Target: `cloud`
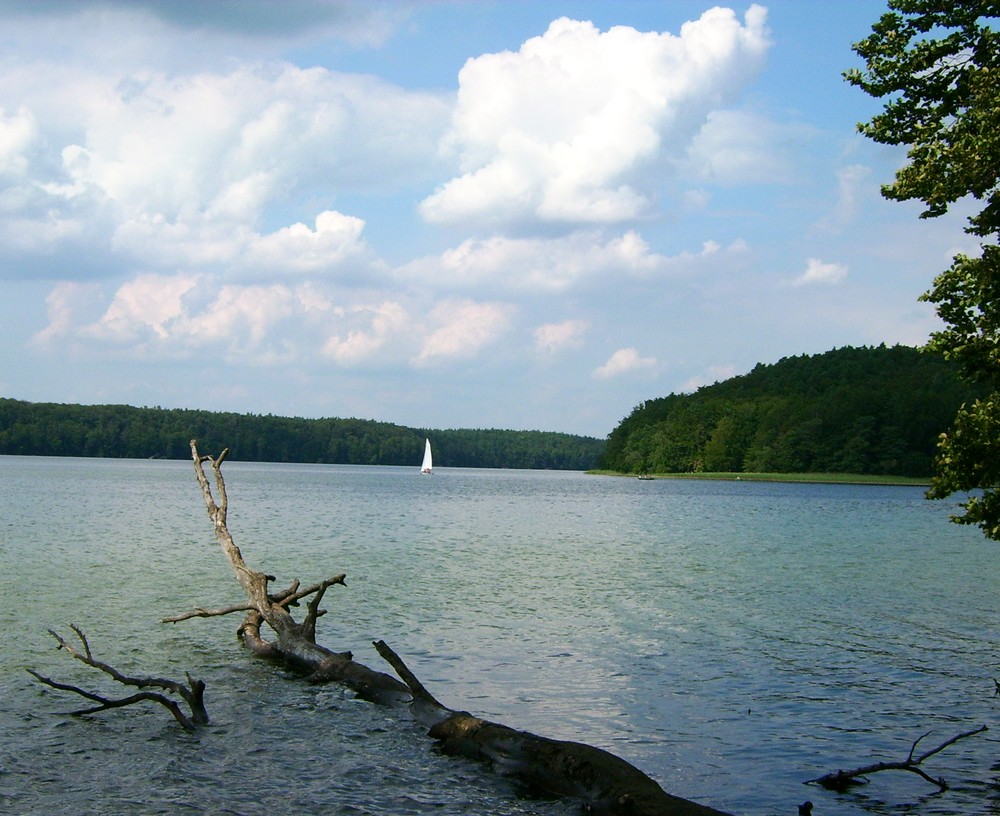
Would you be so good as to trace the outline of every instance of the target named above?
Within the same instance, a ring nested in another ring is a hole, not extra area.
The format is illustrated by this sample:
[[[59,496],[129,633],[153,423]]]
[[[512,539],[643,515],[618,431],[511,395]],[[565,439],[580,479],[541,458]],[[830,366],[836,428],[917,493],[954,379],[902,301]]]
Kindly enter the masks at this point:
[[[709,112],[705,124],[693,140],[688,152],[688,159],[692,172],[700,179],[719,184],[777,183],[790,184],[797,180],[793,166],[791,144],[805,141],[814,135],[812,129],[799,125],[780,125],[758,114],[744,111],[717,110]]]
[[[350,365],[371,359],[392,340],[403,335],[410,324],[410,318],[403,306],[397,302],[387,301],[375,306],[355,306],[340,312],[351,316],[361,325],[347,328],[343,337],[339,334],[329,337],[323,347],[321,353],[339,363]]]
[[[198,278],[192,275],[165,276],[152,274],[141,275],[121,286],[104,314],[99,321],[84,330],[83,334],[100,339],[107,339],[122,343],[132,343],[144,340],[149,333],[158,340],[165,340],[170,336],[173,323],[185,316],[184,296],[198,284]]]
[[[765,9],[753,4],[741,24],[730,9],[715,8],[683,26],[679,35],[640,32],[621,25],[601,33],[593,24],[562,18],[553,22],[544,35],[530,39],[518,51],[487,54],[468,61],[459,74],[459,95],[445,147],[458,156],[462,173],[440,187],[421,203],[421,213],[432,223],[484,218],[493,221],[517,220],[530,216],[547,221],[611,223],[634,218],[649,208],[651,191],[645,189],[637,173],[667,147],[670,153],[682,152],[713,110],[734,99],[761,66],[768,44]]]
[[[471,357],[482,348],[494,342],[507,328],[510,318],[510,309],[504,305],[466,301],[444,302],[436,308],[431,316],[431,323],[438,325],[425,339],[414,362],[419,365],[427,365],[450,359],[463,359]]]
[[[555,238],[515,238],[496,236],[485,239],[469,239],[437,256],[426,257],[406,264],[397,272],[401,279],[435,286],[482,290],[486,286],[502,291],[522,293],[563,293],[589,283],[602,285],[619,278],[646,278],[661,275],[681,273],[720,258],[732,259],[746,253],[746,243],[737,240],[724,249],[715,241],[706,241],[697,252],[684,251],[675,256],[665,256],[653,251],[637,231],[629,230],[618,235],[608,236],[596,231],[579,231]]]
[[[837,173],[838,191],[838,198],[834,209],[816,225],[821,232],[839,234],[856,219],[860,207],[859,198],[866,193],[878,195],[874,190],[866,190],[866,184],[873,173],[869,167],[858,164],[853,164],[839,169]]]
[[[641,357],[635,348],[630,347],[621,349],[613,353],[606,363],[593,371],[593,376],[598,379],[610,379],[634,371],[653,367],[657,363],[654,357]]]
[[[185,2],[181,0],[75,0],[71,5],[59,0],[6,0],[5,13],[32,18],[80,17],[110,11],[117,16],[155,17],[172,27],[196,32],[210,30],[215,34],[227,33],[259,39],[290,38],[319,31],[353,42],[375,44],[380,43],[405,15],[405,5],[367,0],[283,0],[280,4],[269,0],[212,0],[208,2]]]
[[[589,321],[572,319],[557,323],[548,323],[536,328],[533,333],[536,350],[541,353],[550,355],[566,349],[580,348],[583,344],[583,336],[590,326]]]
[[[847,277],[848,269],[846,265],[835,263],[825,263],[815,257],[807,260],[807,267],[804,273],[792,281],[792,286],[817,285],[835,285],[840,283]]]
[[[434,154],[451,106],[444,96],[407,91],[369,76],[336,74],[321,68],[302,69],[288,64],[247,65],[226,71],[188,75],[138,70],[126,75],[92,72],[67,73],[62,66],[41,64],[31,80],[0,76],[0,97],[16,105],[0,116],[0,175],[17,173],[16,181],[0,198],[6,224],[18,223],[16,246],[4,240],[0,260],[14,252],[56,254],[71,245],[75,254],[106,259],[94,267],[114,268],[116,259],[167,272],[179,267],[252,260],[252,255],[294,270],[325,265],[359,233],[361,224],[327,206],[319,208],[312,237],[300,223],[275,229],[269,237],[261,227],[285,202],[328,201],[337,193],[380,190],[387,180],[403,185],[430,178],[438,162]]]
[[[248,247],[247,259],[252,265],[276,271],[319,272],[335,266],[354,256],[365,254],[367,249],[360,239],[365,223],[362,219],[333,211],[324,211],[315,218],[315,230],[300,222],[265,236],[256,237]]]
[[[34,118],[26,107],[21,106],[16,113],[9,114],[0,106],[0,176],[22,176],[27,169],[28,163],[25,150],[37,135],[37,126]]]
[[[52,289],[46,297],[48,324],[45,328],[33,335],[31,343],[41,346],[73,334],[80,321],[80,315],[90,308],[100,308],[102,299],[99,286],[95,284],[84,284],[66,281],[59,284]]]

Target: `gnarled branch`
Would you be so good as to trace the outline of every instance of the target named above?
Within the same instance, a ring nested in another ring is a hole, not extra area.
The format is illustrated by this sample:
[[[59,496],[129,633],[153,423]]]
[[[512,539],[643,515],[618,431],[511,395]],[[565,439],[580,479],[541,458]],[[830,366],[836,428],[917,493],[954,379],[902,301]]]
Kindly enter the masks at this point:
[[[354,661],[351,652],[335,652],[316,643],[316,620],[325,613],[319,607],[328,588],[337,584],[347,586],[342,573],[301,590],[296,579],[287,590],[271,594],[267,585],[276,578],[248,567],[227,526],[228,497],[221,466],[229,452],[227,448],[216,458],[200,454],[194,439],[190,445],[196,475],[209,516],[213,523],[217,540],[247,598],[247,604],[228,606],[225,611],[245,611],[246,615],[239,631],[245,643],[255,654],[280,661],[307,674],[310,681],[316,683],[334,681],[343,683],[366,699],[389,704],[409,701],[410,695],[406,686],[394,677]],[[306,613],[301,624],[293,618],[289,608],[307,596],[314,596],[307,604]],[[212,466],[217,502],[204,468],[206,462]],[[208,615],[198,610],[176,616],[177,620]],[[273,640],[266,639],[261,631],[265,625],[276,635]]]
[[[826,788],[842,792],[853,785],[868,783],[867,776],[885,770],[899,770],[913,773],[944,790],[948,788],[947,782],[942,778],[934,779],[919,766],[927,759],[962,739],[987,731],[987,726],[983,725],[979,728],[961,733],[945,741],[936,747],[914,758],[917,746],[930,732],[923,735],[914,741],[906,759],[901,761],[879,762],[849,770],[840,770],[806,782],[805,784],[817,784]]]
[[[168,679],[152,677],[133,677],[125,675],[110,665],[95,658],[92,653],[86,636],[77,625],[71,623],[71,628],[81,642],[82,653],[52,629],[48,631],[59,644],[59,648],[84,663],[105,673],[121,684],[142,689],[155,688],[180,695],[189,706],[190,716],[185,713],[174,699],[157,692],[143,691],[127,697],[114,699],[68,684],[55,681],[31,669],[26,670],[44,684],[54,689],[73,692],[99,704],[92,707],[69,712],[74,715],[84,715],[126,706],[145,701],[157,702],[167,708],[178,722],[188,730],[194,730],[196,726],[206,724],[209,720],[204,703],[205,683],[186,674],[187,685]]]

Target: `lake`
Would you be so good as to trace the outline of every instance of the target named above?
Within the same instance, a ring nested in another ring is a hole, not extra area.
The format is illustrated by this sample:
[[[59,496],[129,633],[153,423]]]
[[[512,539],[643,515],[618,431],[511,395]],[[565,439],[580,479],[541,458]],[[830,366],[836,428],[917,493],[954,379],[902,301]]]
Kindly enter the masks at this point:
[[[370,642],[384,638],[444,704],[541,735],[590,743],[614,752],[648,773],[668,791],[737,814],[795,814],[797,803],[811,799],[817,816],[857,814],[972,814],[1000,812],[996,678],[1000,675],[995,627],[1000,583],[1000,545],[946,520],[955,505],[926,501],[921,488],[618,478],[559,472],[446,469],[421,477],[414,468],[225,463],[231,531],[248,564],[277,576],[276,587],[347,573],[347,586],[329,590],[317,640],[387,672]],[[160,624],[160,618],[197,607],[221,607],[244,600],[215,539],[190,462],[0,457],[0,567],[5,575],[2,605],[0,811],[6,814],[232,814],[572,814],[576,804],[524,798],[512,783],[471,762],[437,755],[422,730],[402,713],[362,702],[337,685],[313,687],[247,653],[235,638],[238,615]],[[113,683],[57,650],[48,628],[70,636],[69,623],[82,626],[97,657],[128,673],[205,679],[211,724],[198,734],[186,734],[161,707],[132,707],[84,718],[62,716],[86,701],[39,685],[24,668],[117,696]],[[919,752],[986,723],[991,729],[928,759],[925,770],[952,786],[943,793],[911,773],[883,772],[852,793],[836,794],[802,782],[837,769],[903,758],[922,734]]]

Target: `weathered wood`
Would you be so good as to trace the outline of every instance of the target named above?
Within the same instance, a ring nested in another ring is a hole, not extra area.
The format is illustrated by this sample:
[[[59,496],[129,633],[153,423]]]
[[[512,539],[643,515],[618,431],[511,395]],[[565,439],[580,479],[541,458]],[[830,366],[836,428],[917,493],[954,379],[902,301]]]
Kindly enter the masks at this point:
[[[927,759],[962,739],[987,731],[987,726],[983,725],[979,728],[961,733],[945,741],[933,749],[915,758],[914,753],[919,742],[930,734],[925,734],[915,740],[906,759],[900,761],[878,762],[848,770],[840,770],[809,781],[804,784],[817,784],[826,788],[842,792],[854,785],[867,784],[867,776],[886,770],[896,770],[914,773],[943,791],[949,787],[943,778],[934,779],[919,766]]]
[[[217,540],[247,598],[247,604],[231,606],[217,612],[247,611],[238,632],[255,654],[278,661],[308,676],[309,682],[318,683],[336,681],[349,687],[364,699],[385,704],[409,702],[410,694],[405,684],[388,674],[376,671],[354,660],[351,652],[336,652],[316,643],[315,622],[323,613],[319,605],[327,589],[335,585],[345,585],[345,575],[334,576],[304,590],[299,590],[297,580],[285,591],[269,593],[269,584],[274,578],[247,565],[227,526],[228,496],[221,468],[228,454],[227,448],[216,458],[198,453],[196,441],[192,440],[190,444],[196,475]],[[310,595],[306,615],[301,623],[296,621],[289,611],[289,606]],[[217,501],[204,469],[205,461],[211,464],[218,497]],[[165,619],[171,621],[210,614],[202,610]],[[277,636],[272,640],[266,639],[260,632],[264,624]]]
[[[92,653],[86,636],[80,628],[74,624],[71,628],[80,640],[83,654],[53,630],[48,631],[59,644],[59,648],[84,663],[105,673],[121,684],[141,689],[156,688],[180,695],[188,705],[191,715],[186,714],[175,700],[157,692],[144,691],[122,698],[112,699],[73,685],[52,680],[31,669],[26,670],[44,684],[54,689],[72,692],[99,704],[69,713],[73,715],[85,715],[147,701],[155,702],[165,707],[185,729],[190,730],[208,723],[209,719],[204,702],[205,683],[186,674],[187,685],[168,679],[152,677],[134,677],[125,675],[110,665],[95,658]]]
[[[378,652],[397,672],[410,689],[421,721],[432,720],[429,734],[444,753],[486,762],[500,773],[513,776],[530,789],[545,794],[580,799],[591,813],[627,816],[724,816],[723,812],[667,793],[650,777],[623,759],[603,749],[577,742],[556,740],[481,719],[466,712],[451,710],[433,697],[399,656],[382,640],[374,643]]]
[[[228,499],[221,468],[229,450],[214,458],[199,454],[195,440],[190,441],[198,481],[220,545],[247,597],[247,604],[238,604],[213,611],[202,609],[165,619],[170,622],[242,611],[246,613],[239,631],[244,643],[257,654],[303,670],[310,682],[337,681],[355,690],[361,697],[383,703],[405,704],[416,719],[429,726],[429,734],[442,752],[489,762],[498,771],[516,776],[521,782],[536,792],[579,799],[591,812],[627,816],[726,816],[720,811],[666,793],[654,780],[621,758],[599,748],[579,743],[554,740],[486,721],[443,705],[432,696],[396,653],[381,640],[373,645],[403,680],[377,672],[353,660],[350,652],[336,653],[315,643],[315,622],[324,612],[318,607],[328,587],[346,584],[343,574],[300,591],[296,580],[285,592],[270,593],[267,586],[273,578],[248,567],[227,528]],[[288,611],[288,606],[311,595],[303,622],[297,623]],[[211,462],[219,499],[217,504],[202,464]],[[278,636],[270,641],[260,633],[265,624]]]

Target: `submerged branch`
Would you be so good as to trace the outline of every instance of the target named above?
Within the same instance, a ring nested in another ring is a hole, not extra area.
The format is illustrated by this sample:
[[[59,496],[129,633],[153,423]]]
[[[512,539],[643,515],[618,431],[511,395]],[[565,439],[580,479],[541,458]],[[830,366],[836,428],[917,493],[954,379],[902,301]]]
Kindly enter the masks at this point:
[[[923,735],[915,740],[906,759],[901,761],[879,762],[849,770],[840,770],[806,782],[805,784],[817,784],[825,788],[842,792],[854,785],[868,783],[867,776],[885,770],[899,770],[913,773],[944,790],[948,790],[948,783],[942,778],[934,779],[919,766],[927,759],[962,739],[988,731],[987,726],[983,725],[979,728],[961,733],[946,740],[936,747],[914,758],[916,747],[930,732]]]
[[[68,684],[56,681],[30,669],[26,670],[45,685],[58,690],[72,692],[97,703],[97,706],[69,712],[74,715],[84,715],[126,706],[145,701],[157,702],[167,708],[178,722],[188,730],[194,730],[196,726],[206,724],[209,720],[204,703],[205,683],[186,673],[187,685],[168,679],[152,677],[133,677],[123,674],[112,666],[93,657],[87,637],[77,625],[71,623],[71,628],[80,640],[82,653],[52,629],[48,631],[58,643],[60,648],[76,659],[107,674],[120,684],[142,689],[155,688],[180,695],[190,707],[190,716],[186,715],[177,702],[166,695],[150,691],[143,691],[127,697],[114,699]]]

